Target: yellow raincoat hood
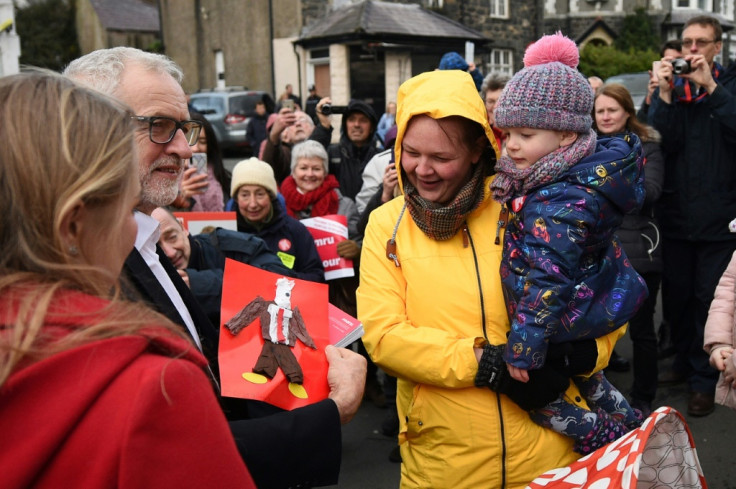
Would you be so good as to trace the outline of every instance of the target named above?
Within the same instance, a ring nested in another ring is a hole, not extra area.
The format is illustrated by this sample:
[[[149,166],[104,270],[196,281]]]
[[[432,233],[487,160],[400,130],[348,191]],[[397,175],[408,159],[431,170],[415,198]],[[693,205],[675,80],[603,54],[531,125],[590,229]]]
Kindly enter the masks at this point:
[[[397,126],[397,135],[395,145],[395,159],[398,170],[400,166],[403,136],[412,117],[424,114],[436,119],[452,116],[459,116],[469,119],[482,125],[489,141],[494,149],[498,160],[500,153],[496,141],[488,121],[485,105],[478,92],[471,76],[466,72],[458,70],[438,70],[424,73],[410,79],[401,85],[398,92],[396,122]],[[443,97],[437,97],[437,93],[442,93]],[[399,179],[402,186],[401,179],[401,174],[399,171]]]

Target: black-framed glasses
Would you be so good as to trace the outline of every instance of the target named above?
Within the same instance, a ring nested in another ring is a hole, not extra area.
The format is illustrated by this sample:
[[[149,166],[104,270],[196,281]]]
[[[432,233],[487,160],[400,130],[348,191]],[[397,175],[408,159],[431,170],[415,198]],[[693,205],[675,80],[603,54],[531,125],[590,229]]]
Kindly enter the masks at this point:
[[[202,127],[202,122],[192,120],[178,121],[172,118],[161,116],[132,116],[133,119],[141,123],[148,123],[149,138],[153,143],[160,144],[168,144],[174,137],[177,130],[181,129],[189,145],[192,146],[196,144]]]
[[[683,48],[689,47],[694,44],[699,48],[705,48],[708,44],[717,42],[717,40],[699,39],[684,39],[681,41]]]

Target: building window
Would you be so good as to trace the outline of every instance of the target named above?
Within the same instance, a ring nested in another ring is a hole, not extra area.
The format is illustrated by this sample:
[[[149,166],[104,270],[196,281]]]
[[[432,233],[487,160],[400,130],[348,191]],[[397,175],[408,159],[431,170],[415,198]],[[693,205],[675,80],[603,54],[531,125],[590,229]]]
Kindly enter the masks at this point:
[[[513,65],[513,54],[511,50],[505,49],[492,49],[490,57],[490,62],[488,66],[488,73],[495,73],[512,76],[514,72]]]
[[[676,8],[696,9],[700,9],[706,11],[713,12],[713,0],[677,0],[675,4]]]
[[[497,18],[509,18],[509,0],[490,0],[490,17]]]

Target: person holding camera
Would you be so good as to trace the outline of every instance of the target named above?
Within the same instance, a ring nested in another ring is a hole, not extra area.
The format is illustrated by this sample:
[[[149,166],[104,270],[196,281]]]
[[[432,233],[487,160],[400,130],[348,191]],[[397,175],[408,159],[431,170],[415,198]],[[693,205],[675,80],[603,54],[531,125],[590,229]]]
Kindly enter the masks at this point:
[[[278,112],[273,124],[268,131],[261,158],[273,168],[277,184],[280,185],[291,173],[291,150],[292,146],[308,139],[316,140],[326,148],[329,146],[332,129],[329,114],[322,111],[323,107],[331,103],[330,97],[324,97],[317,104],[316,108],[319,124],[315,125],[314,120],[305,112],[297,110],[293,107],[282,107]],[[314,130],[321,127],[320,131]]]
[[[657,71],[661,61],[657,60],[652,63],[652,68],[649,72],[649,80],[647,89],[647,93],[638,110],[636,116],[642,123],[647,124],[649,108],[654,91],[659,85],[659,81],[657,77]],[[682,42],[678,39],[672,39],[665,42],[661,47],[659,53],[661,57],[670,56],[674,58],[681,56]]]
[[[665,158],[665,179],[662,195],[657,207],[663,239],[663,306],[665,317],[670,318],[676,353],[671,368],[659,375],[659,386],[666,386],[688,381],[690,390],[687,413],[692,416],[705,416],[714,411],[714,395],[718,372],[710,366],[708,356],[703,349],[704,328],[709,308],[716,286],[736,247],[736,235],[729,232],[728,225],[736,214],[736,168],[732,162],[736,150],[736,70],[733,64],[728,71],[713,60],[722,48],[722,29],[718,20],[709,16],[695,16],[687,22],[682,33],[682,58],[664,56],[657,72],[659,86],[653,95],[648,120],[662,135],[662,147]]]
[[[365,102],[353,99],[345,106],[329,105],[325,104],[317,111],[323,115],[342,114],[340,142],[331,144],[327,147],[329,158],[329,172],[335,175],[340,185],[342,194],[354,200],[362,186],[362,173],[369,160],[376,154],[380,152],[380,147],[377,132],[378,118],[373,108]],[[322,133],[331,135],[332,128],[327,129],[323,123],[315,131],[315,135]]]

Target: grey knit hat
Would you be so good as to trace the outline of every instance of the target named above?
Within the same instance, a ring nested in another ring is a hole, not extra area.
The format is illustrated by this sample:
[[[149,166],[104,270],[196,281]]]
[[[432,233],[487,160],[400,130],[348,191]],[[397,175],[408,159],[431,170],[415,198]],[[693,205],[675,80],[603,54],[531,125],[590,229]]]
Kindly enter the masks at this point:
[[[592,125],[591,113],[593,108],[594,98],[593,90],[585,77],[577,69],[579,54],[575,42],[558,32],[556,34],[544,36],[527,49],[524,58],[525,68],[516,73],[506,85],[498,101],[494,112],[496,124],[500,128],[521,127],[556,130],[569,130],[581,133],[589,131]]]

